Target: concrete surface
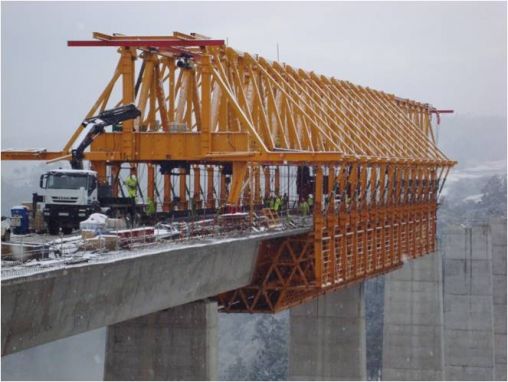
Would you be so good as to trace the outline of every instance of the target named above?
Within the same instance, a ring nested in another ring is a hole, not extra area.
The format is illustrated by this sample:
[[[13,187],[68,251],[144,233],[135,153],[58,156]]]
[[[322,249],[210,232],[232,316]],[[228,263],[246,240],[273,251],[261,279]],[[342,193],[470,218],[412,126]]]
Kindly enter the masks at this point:
[[[443,380],[442,355],[442,300],[441,277],[441,261],[438,253],[411,260],[404,264],[403,268],[390,273],[385,276],[385,297],[383,339],[383,364],[382,379],[387,380]]]
[[[449,227],[445,233],[442,250],[443,256],[444,280],[443,284],[444,294],[444,320],[445,378],[449,380],[492,380],[494,376],[494,336],[492,282],[492,266],[490,248],[489,225],[477,225],[472,227]]]
[[[154,313],[113,325],[108,327],[104,380],[217,380],[217,303],[202,300]]]
[[[197,244],[130,257],[109,262],[81,265],[28,276],[2,280],[2,356],[41,344],[138,317],[242,287],[249,283],[255,264],[260,240],[302,233],[308,230],[292,230],[283,232],[274,232],[219,241],[203,241]]]
[[[309,302],[290,309],[289,367],[288,380],[366,380],[365,324],[363,283],[358,283],[346,288],[324,295]]]
[[[506,380],[506,219],[490,219],[489,224],[477,225],[470,227],[452,227],[447,230],[443,244],[444,264],[444,319],[445,378],[451,380]]]
[[[102,380],[104,368],[106,328],[101,328],[41,345],[5,356],[1,358],[1,381],[8,381],[84,381],[89,380],[93,381]]]
[[[471,227],[459,226],[448,226],[442,234],[438,255],[426,256],[404,265],[403,269],[386,275],[383,347],[383,379],[416,380],[506,380],[506,219],[491,219],[487,224],[476,224]]]
[[[506,219],[491,219],[490,221],[492,268],[492,275],[494,315],[494,345],[495,359],[494,380],[507,380],[507,304],[507,224]]]

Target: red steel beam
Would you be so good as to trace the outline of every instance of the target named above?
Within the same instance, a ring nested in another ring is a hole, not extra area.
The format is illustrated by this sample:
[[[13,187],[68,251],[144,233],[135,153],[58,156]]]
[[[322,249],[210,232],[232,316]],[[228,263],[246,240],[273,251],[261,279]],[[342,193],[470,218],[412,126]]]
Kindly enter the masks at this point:
[[[198,46],[196,47],[205,46],[219,46],[224,45],[224,40],[106,40],[74,40],[66,42],[69,47],[104,47],[113,46],[136,47],[158,47],[160,48]]]
[[[444,109],[446,110],[432,110],[429,112],[434,113],[440,114],[445,113],[454,113],[454,110],[448,109]]]

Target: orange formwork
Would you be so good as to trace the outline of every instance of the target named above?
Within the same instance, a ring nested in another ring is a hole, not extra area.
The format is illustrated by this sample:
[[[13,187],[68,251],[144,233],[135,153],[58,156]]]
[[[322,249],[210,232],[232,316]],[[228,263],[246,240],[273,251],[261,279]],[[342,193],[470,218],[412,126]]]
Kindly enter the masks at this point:
[[[411,258],[435,251],[436,216],[439,194],[448,173],[455,163],[444,155],[436,145],[433,118],[448,110],[439,110],[432,106],[273,61],[231,48],[222,40],[213,40],[201,35],[175,32],[169,36],[129,36],[94,33],[94,40],[69,42],[69,46],[92,47],[97,46],[118,47],[119,59],[112,76],[85,119],[116,106],[134,104],[141,116],[107,129],[92,142],[84,157],[98,174],[101,183],[112,179],[114,195],[121,191],[120,177],[125,165],[136,167],[146,194],[161,213],[203,213],[204,208],[220,215],[230,206],[234,210],[249,211],[249,223],[253,222],[253,213],[269,206],[274,199],[284,198],[284,209],[296,213],[312,193],[314,202],[312,209],[313,229],[310,235],[267,241],[261,247],[256,271],[249,286],[217,296],[225,312],[271,312],[283,309],[330,290],[400,267],[404,258]],[[61,151],[2,151],[2,160],[68,160],[86,126],[80,123]]]
[[[436,244],[436,198],[439,182],[433,169],[421,170],[409,167],[393,168],[382,166],[355,169],[359,183],[353,189],[351,185],[356,183],[349,174],[343,193],[337,197],[333,192],[327,197],[334,202],[318,205],[318,191],[314,211],[314,230],[311,234],[264,241],[260,249],[255,273],[249,286],[217,296],[219,303],[224,312],[275,312],[283,310],[324,293],[388,272],[401,266],[405,260],[433,252]]]

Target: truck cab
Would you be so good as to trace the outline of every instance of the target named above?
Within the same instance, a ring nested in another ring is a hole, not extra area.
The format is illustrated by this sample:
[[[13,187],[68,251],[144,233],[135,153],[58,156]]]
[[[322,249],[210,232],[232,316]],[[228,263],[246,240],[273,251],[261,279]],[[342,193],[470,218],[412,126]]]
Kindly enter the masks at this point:
[[[89,170],[59,169],[48,172],[40,176],[40,186],[44,204],[43,215],[50,234],[57,234],[61,227],[63,234],[70,234],[74,228],[79,228],[79,222],[85,220],[88,216],[99,208],[97,173]]]

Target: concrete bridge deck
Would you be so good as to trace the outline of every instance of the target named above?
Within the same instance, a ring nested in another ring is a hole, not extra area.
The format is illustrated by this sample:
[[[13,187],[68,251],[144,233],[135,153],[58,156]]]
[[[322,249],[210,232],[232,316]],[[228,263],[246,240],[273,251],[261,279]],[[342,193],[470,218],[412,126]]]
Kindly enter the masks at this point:
[[[120,322],[219,294],[226,291],[242,287],[249,283],[254,270],[259,245],[262,240],[297,235],[311,231],[308,227],[274,232],[254,233],[241,237],[233,237],[159,246],[134,252],[124,252],[98,257],[87,263],[63,266],[59,265],[52,268],[27,270],[22,272],[2,272],[2,356],[8,354],[59,339]]]

